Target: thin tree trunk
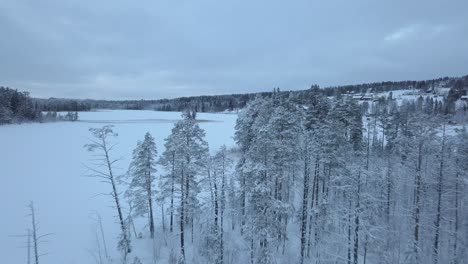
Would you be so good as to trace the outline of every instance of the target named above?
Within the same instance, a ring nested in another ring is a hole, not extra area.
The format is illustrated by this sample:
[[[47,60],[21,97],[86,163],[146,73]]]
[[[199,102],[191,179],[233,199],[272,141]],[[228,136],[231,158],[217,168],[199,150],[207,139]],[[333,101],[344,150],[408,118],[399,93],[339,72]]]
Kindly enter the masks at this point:
[[[173,151],[172,156],[172,164],[171,183],[171,188],[170,207],[170,231],[171,233],[173,232],[173,228],[174,210],[174,199],[175,181],[175,154]]]
[[[187,175],[185,175],[185,206],[185,218],[186,224],[189,224],[190,219],[191,215],[190,213],[189,215],[189,210],[188,206],[190,201],[189,200],[190,182],[189,184],[190,178],[190,176],[187,172]]]
[[[458,232],[459,226],[458,213],[459,203],[458,199],[459,177],[459,173],[457,170],[456,174],[455,189],[455,216],[454,223],[455,227],[454,234],[454,241],[453,258],[453,262],[454,264],[458,264],[457,248],[458,238]]]
[[[161,206],[162,223],[163,229],[164,234],[166,231],[165,215],[164,208],[164,202]]]
[[[194,222],[193,213],[192,216],[190,220],[191,226],[191,242],[193,245],[194,237]]]
[[[351,264],[351,217],[352,203],[350,198],[349,200],[349,204],[348,221],[348,255],[347,253],[348,264]],[[346,199],[346,196],[345,197]]]
[[[154,238],[154,231],[155,233],[154,226],[153,207],[152,202],[152,197],[151,178],[151,174],[152,173],[148,172],[147,183],[147,192],[149,211],[149,219],[150,237],[153,238]],[[164,217],[164,215],[161,216]]]
[[[308,206],[309,182],[309,175],[308,166],[309,160],[307,157],[308,154],[306,154],[306,158],[304,160],[304,176],[303,185],[304,187],[303,192],[302,207],[301,228],[301,259],[300,263],[303,264],[305,255],[306,243],[307,222],[308,214],[307,208]]]
[[[121,228],[122,236],[125,244],[124,245],[124,256],[126,257],[127,254],[132,252],[131,251],[130,245],[123,216],[118,195],[118,193],[117,189],[112,170],[111,162],[109,156],[106,140],[103,137],[102,141],[103,149],[105,153],[106,163],[109,173],[109,177],[112,187],[113,191],[113,195],[118,213],[119,220]]]
[[[359,244],[359,224],[360,226],[359,220],[360,200],[360,193],[361,177],[361,173],[359,170],[358,175],[357,186],[357,190],[356,205],[354,215],[355,213],[355,221],[354,240],[354,253],[353,257],[354,261],[354,264],[358,264]]]
[[[30,204],[31,215],[32,225],[33,247],[34,251],[34,262],[35,264],[39,264],[38,244],[37,230],[37,226],[35,218],[35,214],[34,205],[32,201]]]
[[[443,175],[444,164],[445,144],[445,125],[444,123],[443,130],[442,141],[440,163],[440,167],[438,181],[437,190],[438,196],[437,205],[437,209],[435,225],[436,231],[435,229],[434,250],[434,263],[437,264],[438,262],[439,239],[440,233],[441,208],[442,193]]]
[[[224,154],[226,153],[223,153],[222,169],[222,173],[221,178],[222,176],[221,183],[221,200],[220,221],[220,264],[224,264],[224,219],[225,203],[226,199],[225,194],[225,159]]]
[[[245,222],[246,212],[246,182],[245,175],[242,171],[241,174],[241,183],[242,181],[241,188],[241,224],[240,231],[241,235],[243,235],[245,227],[246,221]]]
[[[313,180],[312,191],[310,209],[309,221],[308,225],[309,229],[308,232],[307,251],[307,255],[308,259],[310,257],[311,243],[312,226],[313,222],[313,218],[314,212],[313,214],[314,208],[314,202],[317,196],[316,192],[318,191],[318,173],[319,159],[317,156],[315,163],[314,176]]]
[[[218,235],[218,229],[219,223],[218,225],[219,214],[218,195],[216,174],[214,174],[214,179],[213,183],[214,191],[214,225],[216,236]]]
[[[387,194],[386,209],[387,225],[390,221],[391,201],[391,172],[392,174],[391,169],[390,153],[389,153],[387,169]]]
[[[255,240],[251,239],[250,248],[250,260],[251,264],[254,264],[254,241]]]
[[[131,221],[132,228],[135,238],[138,238],[137,231],[136,233],[136,228],[132,217],[129,215],[130,223]],[[129,233],[130,235],[130,232]]]
[[[184,230],[185,220],[184,216],[185,212],[185,198],[184,187],[185,183],[184,182],[185,178],[184,177],[184,173],[182,169],[181,189],[181,200],[180,219],[180,245],[181,251],[182,263],[185,263],[185,256],[184,237]]]
[[[418,158],[416,170],[415,202],[415,216],[414,237],[414,251],[416,260],[416,264],[418,261],[418,246],[419,236],[420,214],[420,198],[422,175],[421,176],[422,152],[422,142],[420,142],[418,148]]]

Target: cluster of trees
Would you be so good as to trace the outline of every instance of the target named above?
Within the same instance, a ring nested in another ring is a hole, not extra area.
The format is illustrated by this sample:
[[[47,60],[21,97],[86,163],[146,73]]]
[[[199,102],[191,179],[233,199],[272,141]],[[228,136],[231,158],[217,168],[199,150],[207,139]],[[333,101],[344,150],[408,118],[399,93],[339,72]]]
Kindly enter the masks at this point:
[[[160,159],[157,161],[157,151],[153,136],[149,133],[146,134],[143,141],[137,143],[137,146],[133,152],[133,158],[127,174],[121,179],[115,175],[114,170],[115,163],[119,160],[112,159],[111,152],[115,144],[112,139],[118,135],[112,129],[112,125],[97,129],[90,129],[95,139],[85,147],[90,151],[97,152],[98,167],[105,166],[104,170],[89,167],[93,177],[97,177],[110,184],[112,195],[117,211],[121,232],[118,248],[122,251],[125,260],[131,251],[130,228],[132,217],[147,216],[150,235],[154,239],[155,229],[153,207],[156,197],[154,183],[157,163],[162,165],[168,173],[161,177],[159,184],[160,189],[158,199],[170,198],[170,232],[175,231],[176,226],[180,227],[181,261],[185,259],[184,240],[185,236],[184,227],[190,224],[192,232],[196,212],[197,196],[200,190],[198,179],[207,161],[208,153],[208,146],[204,138],[204,132],[195,121],[195,113],[187,112],[182,120],[175,125],[170,136],[166,140],[166,148]],[[124,195],[132,209],[127,218],[124,214],[122,203],[118,187],[118,182],[126,182],[127,188]],[[176,224],[176,219],[180,219],[180,224]],[[177,206],[175,199],[180,201]]]
[[[50,111],[49,112],[43,113],[41,113],[37,119],[37,121],[44,122],[64,121],[78,121],[79,117],[78,112],[68,112],[65,114],[61,114],[56,112]]]
[[[31,121],[38,117],[40,112],[68,112],[89,111],[92,109],[117,109],[140,110],[173,111],[181,112],[188,108],[198,112],[210,112],[237,111],[245,107],[247,103],[253,100],[258,96],[267,97],[273,96],[274,92],[267,92],[244,94],[239,94],[204,96],[183,97],[171,99],[145,100],[95,100],[89,99],[79,100],[52,98],[46,99],[34,98],[30,98],[28,92],[19,92],[16,90],[0,87],[0,122],[5,123],[21,121],[27,120]],[[365,93],[370,90],[375,93],[406,89],[416,89],[422,91],[430,91],[437,87],[451,88],[449,93],[446,99],[448,104],[452,105],[463,95],[465,95],[468,88],[468,75],[458,78],[451,78],[447,77],[430,80],[420,81],[383,82],[331,87],[320,89],[318,85],[312,85],[309,90],[289,91],[281,92],[299,100],[306,100],[311,89],[325,96],[339,96],[343,94],[356,93]],[[451,106],[450,110],[454,110]]]
[[[213,112],[232,111],[236,111],[244,107],[248,101],[253,99],[255,96],[255,94],[233,94],[231,95],[224,95],[204,96],[188,97],[184,97],[173,99],[167,99],[159,100],[151,105],[152,109],[159,111],[183,111],[188,108],[191,108],[199,112]]]
[[[453,88],[457,89],[459,88],[468,87],[468,75],[459,78],[455,78],[445,77],[436,79],[419,81],[399,81],[395,82],[389,81],[383,82],[369,83],[353,85],[348,85],[332,87],[328,87],[325,92],[327,96],[331,96],[339,94],[350,93],[365,93],[370,90],[374,92],[386,92],[395,90],[410,89],[414,89],[423,91],[427,91],[432,90],[439,87],[448,88]]]
[[[461,206],[467,198],[464,194],[466,190],[467,133],[464,129],[447,133],[447,116],[435,114],[430,103],[404,102],[401,106],[390,100],[381,102],[372,107],[372,111],[364,111],[352,101],[346,98],[330,100],[322,95],[311,93],[307,105],[300,106],[281,94],[275,94],[270,98],[257,98],[240,114],[236,128],[236,138],[241,154],[237,169],[241,202],[240,214],[244,239],[250,241],[251,263],[272,263],[284,254],[297,257],[296,261],[302,263],[399,263],[461,263],[466,257],[466,219],[461,214],[467,215],[467,208]],[[296,234],[300,236],[300,250],[294,246]]]
[[[125,197],[129,200],[135,216],[148,216],[149,235],[154,239],[156,226],[153,207],[157,204],[170,207],[162,216],[163,236],[170,233],[177,243],[177,248],[172,248],[171,263],[191,263],[197,258],[202,258],[204,263],[275,263],[288,261],[293,263],[462,263],[467,257],[467,235],[468,131],[464,129],[454,129],[448,122],[450,116],[429,100],[404,101],[401,105],[389,98],[374,103],[370,106],[360,105],[346,97],[329,98],[312,89],[304,100],[276,90],[271,96],[257,96],[239,114],[236,126],[235,138],[238,148],[228,151],[224,146],[214,155],[210,155],[204,132],[198,125],[193,112],[186,112],[183,119],[176,123],[171,133],[165,140],[165,149],[158,159],[154,138],[148,133],[133,152],[133,159],[126,177],[128,185]],[[110,158],[111,143],[106,140],[115,134],[110,127],[91,130],[98,140],[90,145],[90,150],[100,149],[107,172],[95,171],[97,175],[110,183],[119,217],[122,234],[119,246],[125,255],[131,251],[129,226],[131,222],[122,213],[115,177],[112,172],[115,161]],[[156,168],[159,164],[162,168],[157,186]]]
[[[87,111],[91,111],[91,106],[88,100],[80,100],[64,99],[52,98],[46,99],[34,98],[32,99],[36,109],[43,112],[70,112]]]
[[[29,95],[29,93],[25,92],[20,92],[16,90],[5,87],[0,87],[0,125],[4,124],[20,122],[29,121],[34,121],[40,116],[40,112],[35,108]]]
[[[12,89],[4,87],[0,87],[0,125],[6,124],[28,122],[40,122],[63,121],[78,121],[78,110],[73,109],[73,111],[66,110],[70,112],[64,114],[57,113],[57,109],[53,110],[38,102],[37,99],[32,99],[28,92],[22,92]]]
[[[199,112],[212,112],[235,111],[244,107],[247,102],[255,98],[256,94],[251,94],[214,95],[212,96],[201,96],[183,97],[171,99],[145,100],[88,100],[82,100],[82,103],[88,106],[92,109],[117,109],[140,110],[172,111],[181,112],[189,108]],[[270,93],[259,93],[266,95]]]
[[[457,120],[461,122],[466,122],[466,115],[467,107],[465,103],[456,106],[456,101],[450,100],[449,97],[439,97],[435,98],[430,96],[420,96],[413,100],[404,100],[400,103],[404,108],[408,108],[408,111],[422,113],[434,116],[442,116],[453,121]],[[393,97],[392,93],[390,92],[388,97],[383,96],[371,103],[367,101],[362,102],[362,111],[367,115],[374,114],[375,111],[379,111],[381,105],[393,105],[390,107],[398,107],[396,101]]]
[[[34,99],[38,106],[43,111],[88,111],[91,109],[120,109],[141,110],[176,111],[181,112],[189,108],[199,112],[211,112],[236,111],[245,107],[249,101],[254,100],[257,96],[270,97],[275,93],[269,92],[260,92],[262,93],[239,94],[204,96],[183,97],[171,99],[147,100],[92,100],[88,99],[84,100],[54,99]],[[437,79],[421,81],[414,81],[384,82],[339,86],[320,89],[318,85],[312,85],[309,90],[289,91],[282,92],[300,100],[306,99],[310,90],[314,90],[328,97],[352,93],[365,93],[369,91],[376,93],[407,89],[410,90],[414,89],[426,92],[440,87],[451,88],[448,98],[449,103],[453,103],[463,95],[465,95],[468,88],[468,75],[460,78],[452,78],[446,77]]]

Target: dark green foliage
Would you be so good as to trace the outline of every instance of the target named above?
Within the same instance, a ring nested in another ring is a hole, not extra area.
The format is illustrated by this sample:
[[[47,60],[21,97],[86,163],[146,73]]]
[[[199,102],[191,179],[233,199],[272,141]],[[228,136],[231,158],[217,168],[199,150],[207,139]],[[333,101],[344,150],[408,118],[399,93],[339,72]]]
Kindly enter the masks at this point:
[[[16,123],[17,122],[34,121],[38,120],[41,115],[38,111],[34,106],[28,92],[20,92],[16,90],[4,87],[0,87],[0,124]]]

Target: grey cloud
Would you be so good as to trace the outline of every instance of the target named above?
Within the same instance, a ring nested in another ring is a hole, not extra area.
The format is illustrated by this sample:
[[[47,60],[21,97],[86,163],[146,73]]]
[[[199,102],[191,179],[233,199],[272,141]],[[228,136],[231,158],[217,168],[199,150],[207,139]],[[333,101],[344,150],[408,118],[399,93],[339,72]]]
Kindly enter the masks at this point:
[[[304,89],[314,82],[323,86],[386,80],[422,79],[448,75],[453,76],[467,74],[468,22],[465,16],[468,9],[468,3],[462,0],[374,1],[369,0],[293,1],[266,0],[256,1],[217,1],[213,0],[147,1],[108,0],[96,1],[54,1],[0,0],[0,31],[5,36],[0,43],[0,84],[30,91],[35,96],[47,97],[100,98],[152,98],[262,91],[278,87],[285,89]]]

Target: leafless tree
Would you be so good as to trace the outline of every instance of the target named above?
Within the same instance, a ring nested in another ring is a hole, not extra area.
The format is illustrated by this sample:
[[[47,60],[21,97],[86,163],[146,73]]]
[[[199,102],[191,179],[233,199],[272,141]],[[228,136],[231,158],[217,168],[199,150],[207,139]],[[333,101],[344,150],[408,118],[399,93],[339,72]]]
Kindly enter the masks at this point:
[[[117,185],[116,178],[114,174],[114,165],[120,159],[113,159],[110,154],[117,144],[112,142],[112,138],[113,138],[119,135],[112,130],[113,126],[109,125],[100,128],[90,128],[89,130],[94,137],[94,139],[90,139],[90,143],[85,145],[85,148],[89,151],[95,153],[94,158],[94,167],[86,166],[91,173],[89,176],[101,179],[101,181],[111,185],[112,190],[109,194],[114,200],[118,215],[121,231],[121,238],[119,243],[119,247],[122,251],[124,255],[124,259],[126,259],[127,254],[131,252],[130,238],[129,240],[127,229],[121,207],[119,193],[117,189]]]

